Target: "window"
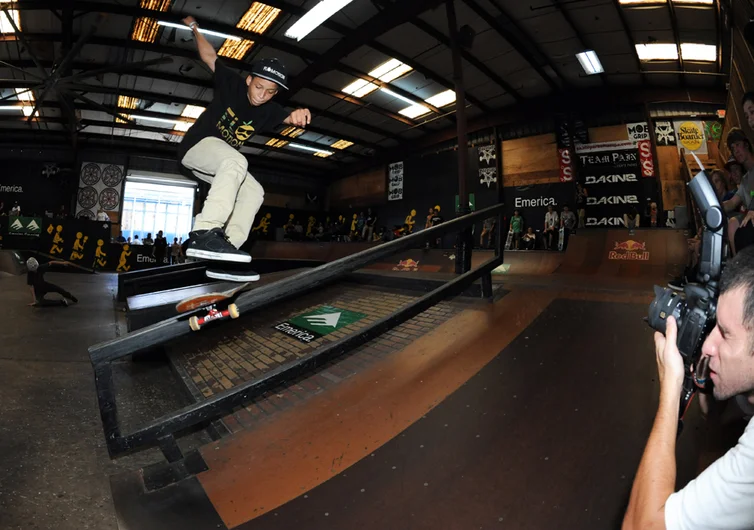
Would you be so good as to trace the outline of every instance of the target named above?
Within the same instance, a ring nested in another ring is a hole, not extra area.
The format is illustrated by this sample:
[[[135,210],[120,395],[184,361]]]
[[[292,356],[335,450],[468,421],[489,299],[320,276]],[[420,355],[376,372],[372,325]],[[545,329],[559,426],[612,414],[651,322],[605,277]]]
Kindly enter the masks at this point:
[[[132,243],[136,243],[136,235],[140,243],[151,232],[153,240],[158,231],[162,230],[170,245],[175,237],[185,241],[192,226],[192,217],[195,188],[192,186],[164,184],[127,180],[125,186],[122,220],[121,227],[123,235],[126,239],[131,238]]]

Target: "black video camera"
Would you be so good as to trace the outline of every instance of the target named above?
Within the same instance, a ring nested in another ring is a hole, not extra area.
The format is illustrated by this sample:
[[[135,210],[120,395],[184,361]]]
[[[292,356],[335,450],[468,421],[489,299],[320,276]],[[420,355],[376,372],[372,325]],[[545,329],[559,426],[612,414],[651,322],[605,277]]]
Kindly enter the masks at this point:
[[[680,403],[679,424],[679,435],[682,428],[683,417],[696,391],[701,390],[707,393],[711,391],[711,382],[706,381],[706,363],[699,362],[703,343],[716,324],[716,315],[718,292],[724,252],[724,235],[726,227],[726,216],[701,164],[697,158],[701,170],[688,184],[691,193],[700,211],[704,230],[701,244],[699,270],[696,278],[697,282],[685,285],[683,293],[676,293],[670,289],[654,286],[655,298],[650,305],[647,321],[652,328],[664,334],[666,330],[666,321],[668,316],[674,316],[678,327],[677,346],[684,360],[685,374]]]

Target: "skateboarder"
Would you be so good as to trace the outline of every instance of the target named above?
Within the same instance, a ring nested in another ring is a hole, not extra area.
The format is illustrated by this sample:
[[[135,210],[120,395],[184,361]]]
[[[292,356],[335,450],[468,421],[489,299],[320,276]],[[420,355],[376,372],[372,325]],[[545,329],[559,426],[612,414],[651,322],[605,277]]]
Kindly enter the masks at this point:
[[[70,301],[75,303],[78,302],[77,298],[67,291],[60,287],[44,280],[44,274],[49,271],[52,266],[68,266],[69,264],[63,261],[51,261],[45,264],[40,265],[37,259],[30,257],[26,262],[28,272],[27,277],[27,285],[30,286],[34,300],[30,305],[42,307],[59,306],[68,306]],[[46,293],[57,293],[65,297],[60,300],[53,300],[45,299]]]
[[[271,129],[283,123],[303,128],[312,121],[309,109],[297,109],[291,112],[271,100],[281,89],[287,89],[288,79],[285,66],[278,59],[265,59],[252,65],[252,74],[243,79],[220,61],[212,46],[199,31],[196,20],[189,16],[182,21],[192,29],[201,60],[214,72],[214,97],[207,109],[187,132],[179,148],[179,161],[199,179],[212,184],[200,214],[196,217],[186,253],[188,257],[249,264],[252,256],[238,249],[247,239],[255,217],[264,200],[264,189],[248,171],[248,160],[238,150],[255,134]],[[236,281],[247,281],[239,276]]]

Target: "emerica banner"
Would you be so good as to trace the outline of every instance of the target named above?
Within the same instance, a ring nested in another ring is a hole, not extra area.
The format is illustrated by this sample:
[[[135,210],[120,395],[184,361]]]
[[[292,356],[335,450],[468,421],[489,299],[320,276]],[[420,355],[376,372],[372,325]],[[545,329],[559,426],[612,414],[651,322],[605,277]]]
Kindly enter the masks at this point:
[[[586,226],[623,226],[623,214],[630,214],[634,207],[639,214],[644,210],[643,190],[638,149],[630,142],[609,142],[580,146],[577,152],[581,169],[580,176],[588,193],[586,211]]]

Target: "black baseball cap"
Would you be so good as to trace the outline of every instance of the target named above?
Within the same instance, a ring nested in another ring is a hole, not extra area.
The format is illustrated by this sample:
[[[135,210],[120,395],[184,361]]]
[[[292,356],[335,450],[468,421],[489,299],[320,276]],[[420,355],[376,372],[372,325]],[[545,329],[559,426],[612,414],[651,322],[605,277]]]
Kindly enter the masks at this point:
[[[269,58],[256,62],[252,67],[252,75],[271,81],[275,83],[284,89],[288,91],[288,77],[285,65],[279,60],[275,58]]]

